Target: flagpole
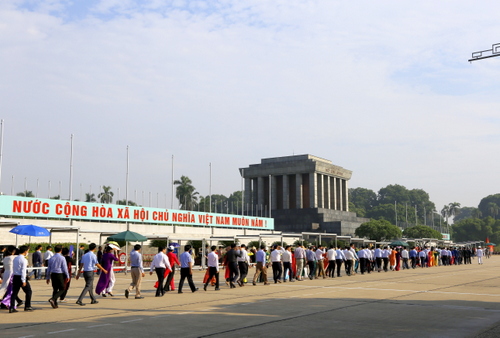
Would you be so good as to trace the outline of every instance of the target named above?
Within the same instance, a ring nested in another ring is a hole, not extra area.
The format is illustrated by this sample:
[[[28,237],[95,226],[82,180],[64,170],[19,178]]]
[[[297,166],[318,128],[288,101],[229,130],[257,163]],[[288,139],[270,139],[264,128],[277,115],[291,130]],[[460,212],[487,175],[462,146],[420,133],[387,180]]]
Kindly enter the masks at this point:
[[[172,160],[171,181],[172,186],[171,199],[171,209],[175,208],[174,207],[174,155],[172,155]]]
[[[0,121],[0,188],[1,186],[1,178],[3,159],[3,144],[4,126],[4,121],[2,118]],[[1,192],[1,188],[0,190],[0,194],[2,194]]]
[[[210,174],[209,181],[209,203],[210,207],[209,208],[209,212],[211,212],[211,203],[212,199],[211,197],[212,181],[212,168],[211,163],[210,161],[209,166],[210,171],[209,169]]]
[[[127,144],[126,151],[126,178],[125,197],[125,206],[128,206],[128,193],[129,175],[129,147]],[[127,230],[129,230],[129,223],[128,221],[126,222]]]
[[[73,134],[71,134],[71,143],[70,162],[70,168],[69,187],[69,199],[71,202],[72,198],[72,195],[73,173]]]

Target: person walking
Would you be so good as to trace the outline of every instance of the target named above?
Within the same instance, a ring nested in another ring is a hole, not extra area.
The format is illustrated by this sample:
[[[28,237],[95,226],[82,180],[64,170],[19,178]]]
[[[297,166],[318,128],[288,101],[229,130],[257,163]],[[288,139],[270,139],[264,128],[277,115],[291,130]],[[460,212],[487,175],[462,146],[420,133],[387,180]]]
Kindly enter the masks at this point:
[[[476,252],[476,255],[478,259],[478,264],[483,264],[483,259],[484,253],[481,247],[482,246],[479,246]]]
[[[43,256],[43,259],[44,267],[48,267],[48,262],[53,255],[54,255],[52,245],[51,247],[50,245],[46,247],[46,251]],[[47,273],[45,269],[45,273],[47,276]]]
[[[343,252],[339,246],[336,250],[336,257],[337,273],[337,277],[341,277],[340,271],[341,269],[342,263],[346,261],[346,258]]]
[[[165,276],[166,272],[171,271],[170,263],[167,255],[166,254],[166,248],[162,246],[158,247],[158,253],[154,257],[150,267],[150,275],[152,275],[155,270],[158,280],[157,288],[155,297],[160,297],[164,296],[165,292],[163,288],[163,283]]]
[[[326,277],[324,265],[324,256],[325,252],[322,245],[319,245],[315,253],[317,265],[315,278],[317,279],[320,275],[325,279],[326,279]]]
[[[193,293],[199,290],[196,288],[192,278],[192,269],[194,261],[190,252],[191,248],[191,245],[185,245],[184,249],[184,253],[180,255],[181,271],[181,277],[178,288],[178,293],[183,293],[182,289],[185,279],[187,278],[190,288]]]
[[[143,266],[143,262],[142,258],[141,249],[142,248],[140,244],[136,244],[131,252],[129,256],[131,264],[131,273],[132,281],[128,288],[125,291],[125,297],[128,298],[131,291],[135,288],[136,292],[135,299],[141,299],[145,298],[141,296],[141,285],[142,279],[145,275]]]
[[[298,282],[303,280],[303,274],[305,257],[305,251],[302,244],[298,244],[294,251],[295,258],[296,262],[296,273],[295,278]]]
[[[246,250],[246,245],[242,244],[239,251],[240,256],[238,257],[237,258],[238,267],[239,271],[239,278],[237,282],[240,287],[243,287],[245,282],[246,277],[248,273],[249,263],[250,265],[250,259]]]
[[[72,273],[72,266],[74,263],[73,259],[70,256],[70,251],[67,247],[63,247],[65,248],[62,248],[62,254],[65,259],[67,267],[68,275],[68,279],[65,283],[64,288],[64,292],[61,294],[59,302],[65,303],[67,302],[65,299],[70,286]]]
[[[287,245],[282,253],[283,273],[283,281],[286,282],[286,278],[288,273],[289,280],[290,282],[294,282],[294,275],[292,267],[292,257],[291,246]]]
[[[113,262],[118,261],[117,251],[117,247],[111,244],[106,246],[102,255],[100,263],[103,268],[109,272],[106,274],[100,274],[98,282],[95,291],[97,295],[102,295],[104,298],[108,295],[113,296],[112,291],[115,282],[115,278],[113,270]]]
[[[273,249],[270,254],[270,259],[272,264],[273,276],[274,283],[281,283],[282,267],[282,257],[281,259],[282,251],[281,246],[277,245],[273,245]]]
[[[175,273],[175,265],[180,266],[180,263],[178,259],[176,254],[174,252],[175,249],[174,246],[169,246],[167,250],[167,257],[169,258],[169,262],[171,267],[171,271],[168,275],[166,282],[163,288],[164,292],[175,291],[175,283],[174,279]]]
[[[207,280],[205,284],[204,285],[204,291],[207,291],[207,287],[210,282],[214,276],[216,280],[215,285],[215,290],[218,291],[220,290],[219,285],[219,258],[216,251],[217,247],[216,246],[212,246],[211,248],[211,252],[207,255],[207,264],[209,271],[209,275]]]
[[[234,282],[238,279],[238,263],[237,258],[242,256],[241,253],[236,252],[236,244],[232,243],[229,250],[226,253],[226,257],[225,257],[228,269],[229,269],[229,280],[230,288],[235,288]]]
[[[13,261],[12,293],[10,301],[9,313],[14,313],[19,311],[15,308],[18,295],[21,288],[26,296],[24,304],[25,304],[24,311],[31,311],[35,310],[31,306],[32,290],[29,282],[27,279],[27,261],[26,257],[28,253],[28,247],[24,245],[19,248],[19,254]]]
[[[330,247],[328,251],[327,252],[328,265],[326,273],[328,277],[333,278],[335,278],[336,254],[337,255],[334,245],[330,245]]]
[[[53,290],[52,297],[48,300],[50,304],[54,309],[58,308],[58,299],[61,297],[65,290],[65,285],[69,280],[69,273],[67,267],[66,259],[61,255],[62,249],[62,245],[56,245],[54,249],[55,253],[49,261],[46,276],[46,282],[48,285],[51,281]]]
[[[32,263],[34,268],[35,268],[30,275],[30,278],[34,273],[36,281],[41,279],[42,272],[40,268],[41,268],[43,264],[43,260],[41,251],[42,249],[42,245],[37,245],[35,251],[32,256]]]
[[[81,306],[87,305],[82,302],[85,295],[88,292],[91,299],[91,304],[97,304],[98,302],[95,297],[93,291],[94,271],[96,267],[106,274],[109,273],[97,262],[97,258],[95,254],[96,246],[95,242],[94,243],[89,244],[89,251],[85,254],[83,256],[79,265],[78,271],[75,279],[78,280],[83,269],[83,274],[85,281],[85,286],[80,295],[76,303]]]
[[[261,249],[257,251],[256,256],[256,271],[254,275],[252,284],[255,286],[256,282],[259,277],[264,281],[264,285],[270,285],[267,281],[267,274],[266,253],[266,247],[263,243],[260,248]]]

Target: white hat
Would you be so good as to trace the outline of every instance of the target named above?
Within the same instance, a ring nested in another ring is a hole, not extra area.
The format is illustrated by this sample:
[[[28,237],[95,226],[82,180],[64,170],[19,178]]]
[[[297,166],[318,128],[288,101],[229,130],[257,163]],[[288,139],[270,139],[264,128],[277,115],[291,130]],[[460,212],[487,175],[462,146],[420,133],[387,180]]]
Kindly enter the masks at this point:
[[[169,250],[174,251],[175,249],[175,247],[171,245],[171,246],[168,247]]]
[[[120,248],[114,244],[109,243],[108,246],[114,249],[119,250],[120,250]]]

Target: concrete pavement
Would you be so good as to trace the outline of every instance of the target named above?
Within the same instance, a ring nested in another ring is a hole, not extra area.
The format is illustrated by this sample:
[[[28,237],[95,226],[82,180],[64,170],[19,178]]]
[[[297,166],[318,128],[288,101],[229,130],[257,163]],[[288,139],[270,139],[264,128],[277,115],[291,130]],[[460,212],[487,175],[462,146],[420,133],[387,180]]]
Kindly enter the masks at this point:
[[[99,304],[90,305],[89,298],[84,299],[88,306],[80,307],[75,302],[84,285],[83,279],[72,281],[67,303],[61,303],[58,309],[52,309],[47,301],[51,294],[51,288],[43,281],[31,281],[35,311],[10,314],[4,310],[0,311],[0,337],[42,337],[50,335],[77,337],[100,335],[119,337],[169,337],[257,337],[268,335],[329,337],[333,336],[412,337],[500,337],[500,257],[491,257],[482,265],[474,264],[366,274],[347,277],[288,283],[239,287],[231,290],[223,283],[219,292],[210,287],[204,293],[201,282],[204,272],[195,272],[195,283],[201,290],[192,294],[186,284],[183,294],[169,293],[159,299],[154,297],[154,276],[147,274],[142,285],[144,300],[126,299],[122,293],[130,281],[130,275],[118,274],[114,297],[98,298]],[[254,268],[248,273],[252,276]]]

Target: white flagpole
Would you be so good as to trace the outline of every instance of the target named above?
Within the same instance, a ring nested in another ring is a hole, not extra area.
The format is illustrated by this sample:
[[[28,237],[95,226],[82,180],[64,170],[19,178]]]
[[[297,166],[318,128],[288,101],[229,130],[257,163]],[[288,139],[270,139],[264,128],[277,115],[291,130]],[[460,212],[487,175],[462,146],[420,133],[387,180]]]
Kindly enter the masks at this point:
[[[242,195],[242,203],[241,201],[242,209],[242,217],[244,214],[244,196],[245,192],[244,187],[244,169],[242,169],[241,187]]]
[[[211,212],[211,201],[212,201],[211,197],[212,181],[212,170],[211,161],[209,164],[210,171],[209,186],[209,206],[210,204],[209,212]]]
[[[172,186],[171,199],[171,209],[173,209],[174,205],[174,155],[172,155],[172,160],[171,181]]]
[[[4,126],[4,121],[2,118],[0,121],[0,160],[0,188],[1,186],[1,177],[3,158],[3,144]],[[1,193],[1,188],[0,190],[0,195]]]
[[[70,162],[70,168],[69,187],[69,198],[70,202],[73,198],[72,195],[73,175],[73,134],[71,134],[71,143]]]

